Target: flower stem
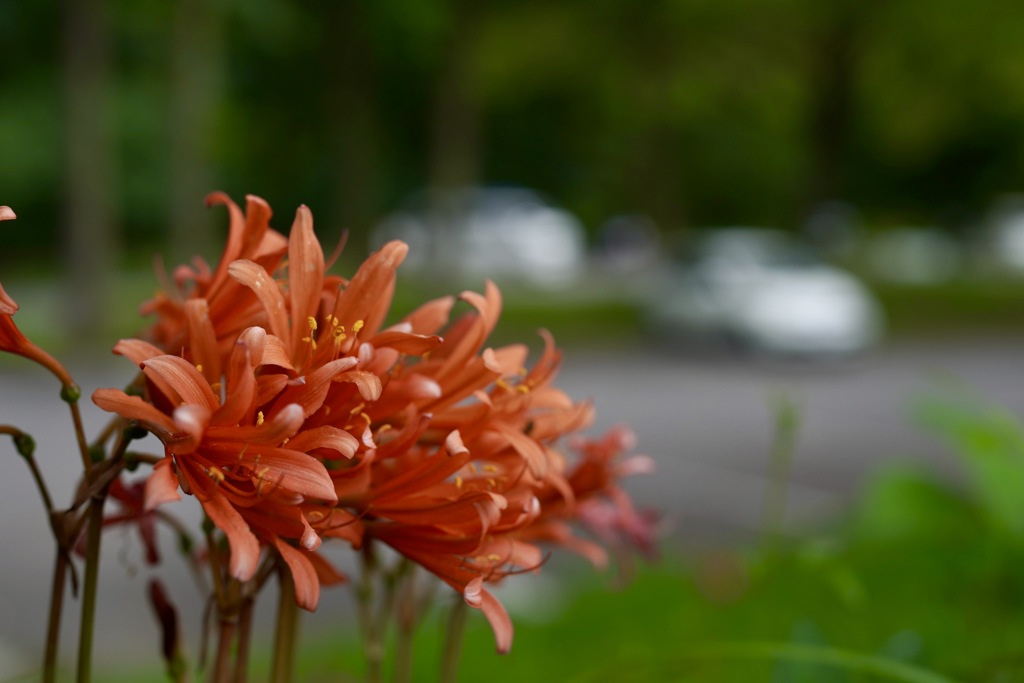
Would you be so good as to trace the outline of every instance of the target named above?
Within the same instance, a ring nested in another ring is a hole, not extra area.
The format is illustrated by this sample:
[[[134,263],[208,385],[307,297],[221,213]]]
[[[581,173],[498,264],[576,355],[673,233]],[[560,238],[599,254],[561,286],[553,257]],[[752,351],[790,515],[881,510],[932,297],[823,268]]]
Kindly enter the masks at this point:
[[[91,500],[88,515],[87,541],[79,639],[77,683],[89,683],[91,677],[92,651],[98,575],[99,569],[99,555],[105,497],[105,489],[102,494],[98,495]]]
[[[43,667],[43,683],[54,683],[56,679],[57,658],[59,647],[60,625],[61,620],[65,587],[67,563],[67,557],[63,549],[58,546],[55,558],[51,594],[51,598]]]
[[[466,602],[460,597],[452,608],[444,641],[439,679],[440,683],[456,683],[458,675],[458,668],[464,631],[467,620],[468,610]]]
[[[236,618],[222,616],[219,621],[218,646],[213,668],[210,673],[210,683],[228,683],[231,669],[231,651],[236,632],[237,622]]]
[[[84,473],[88,474],[92,468],[92,461],[89,446],[86,439],[81,414],[79,407],[77,397],[73,400],[67,400],[72,417],[76,438],[83,464]]]
[[[238,644],[234,672],[233,683],[246,683],[248,676],[248,661],[250,645],[252,620],[254,608],[254,601],[253,597],[246,597],[243,602],[239,615]]]
[[[294,593],[295,589],[294,580],[289,569],[282,563],[278,566],[279,586],[280,592],[279,597],[274,649],[271,667],[270,683],[291,683],[294,671],[295,647],[299,615]]]
[[[377,565],[372,546],[372,542],[367,540],[363,546],[362,561],[363,569],[360,583],[357,591],[358,595],[358,609],[363,641],[367,672],[366,677],[367,683],[382,683],[382,664],[384,651],[381,634],[378,628],[378,622],[374,614],[374,587],[377,571]]]
[[[419,616],[419,607],[416,592],[416,569],[403,558],[396,580],[399,583],[393,600],[395,613],[396,631],[396,643],[393,679],[393,683],[410,683],[412,679],[412,670],[414,638]]]

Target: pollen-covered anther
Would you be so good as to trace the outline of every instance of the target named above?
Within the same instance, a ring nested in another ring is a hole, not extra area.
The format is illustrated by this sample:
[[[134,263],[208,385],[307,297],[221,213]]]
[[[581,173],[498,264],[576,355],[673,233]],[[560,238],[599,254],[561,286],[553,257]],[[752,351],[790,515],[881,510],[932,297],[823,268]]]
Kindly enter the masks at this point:
[[[302,341],[310,344],[312,350],[316,350],[317,346],[315,338],[313,336],[317,329],[317,322],[313,316],[308,316],[307,321],[310,331],[310,335],[302,338]]]
[[[224,481],[226,477],[223,471],[219,468],[215,466],[210,466],[212,467],[206,468],[206,472],[209,477],[218,484]]]
[[[352,326],[352,330],[353,334],[358,334],[364,326],[365,324],[364,320],[361,319],[354,322]]]
[[[526,383],[521,383],[516,386],[516,390],[521,393],[529,393],[531,389]]]
[[[262,411],[258,411],[256,418],[256,424],[257,426],[261,426],[263,425],[265,421],[265,417],[263,412]]]
[[[313,510],[306,513],[307,520],[312,523],[316,523],[321,521],[325,518],[325,514],[321,511],[317,510]]]
[[[482,467],[484,472],[491,473],[495,473],[499,472],[499,468],[495,465],[491,464],[487,464]]]
[[[454,482],[457,489],[461,489],[463,485],[463,478],[460,476],[456,476]]]
[[[495,385],[504,390],[509,391],[512,389],[508,382],[503,379],[499,378],[495,380]]]

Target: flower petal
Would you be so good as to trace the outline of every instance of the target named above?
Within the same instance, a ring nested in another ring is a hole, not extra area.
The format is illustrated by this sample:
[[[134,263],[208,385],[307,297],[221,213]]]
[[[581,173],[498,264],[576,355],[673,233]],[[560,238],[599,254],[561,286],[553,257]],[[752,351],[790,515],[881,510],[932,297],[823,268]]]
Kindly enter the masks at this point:
[[[320,589],[319,579],[315,568],[304,551],[296,549],[275,535],[273,539],[273,544],[288,567],[291,573],[295,589],[295,601],[298,606],[309,611],[315,611],[319,601]]]
[[[465,601],[471,606],[482,610],[491,625],[496,641],[497,653],[504,654],[510,651],[514,633],[511,620],[503,605],[490,593],[483,586],[483,578],[476,578],[467,585],[464,594]]]
[[[145,483],[144,504],[143,509],[147,512],[164,503],[180,500],[179,487],[179,480],[173,469],[173,460],[169,457],[157,462]]]

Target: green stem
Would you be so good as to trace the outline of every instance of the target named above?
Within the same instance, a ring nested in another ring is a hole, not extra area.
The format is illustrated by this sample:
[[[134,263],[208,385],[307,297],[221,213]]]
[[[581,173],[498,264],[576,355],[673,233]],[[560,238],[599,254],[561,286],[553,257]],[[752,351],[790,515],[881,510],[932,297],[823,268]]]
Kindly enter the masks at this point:
[[[770,459],[770,476],[763,509],[764,523],[764,546],[770,552],[776,548],[779,540],[782,536],[785,518],[787,492],[800,422],[799,408],[793,398],[785,394],[781,394],[772,401],[775,415],[775,432]]]
[[[468,614],[468,607],[465,601],[460,597],[452,608],[444,641],[439,679],[440,683],[456,683],[458,676],[458,668],[464,631]]]
[[[87,541],[79,639],[77,683],[89,683],[91,678],[92,656],[98,578],[104,507],[110,485],[123,466],[123,457],[131,439],[123,432],[109,460],[108,469],[113,472],[100,472],[100,477],[106,477],[102,484],[93,480],[91,468],[86,470],[86,477],[91,487],[100,486],[90,497],[87,521]],[[80,443],[86,450],[84,454],[88,461],[88,451],[81,428],[77,407],[77,401],[68,401],[74,415],[78,416],[76,427]]]
[[[373,552],[372,541],[367,540],[363,546],[362,561],[363,569],[358,591],[358,610],[363,640],[365,658],[367,670],[367,683],[382,683],[382,665],[384,650],[380,631],[374,613],[374,585],[377,573],[377,564]]]
[[[419,607],[416,594],[416,574],[413,567],[403,558],[397,578],[398,585],[394,602],[396,630],[395,664],[393,678],[393,683],[410,683],[412,679],[412,670],[414,638],[419,615]]]
[[[60,626],[66,578],[67,558],[62,548],[58,546],[55,558],[51,592],[51,598],[43,667],[43,683],[54,683],[56,679],[57,660],[59,647]]]
[[[282,561],[278,568],[280,596],[279,597],[275,641],[271,669],[270,683],[289,683],[293,679],[296,637],[299,616],[298,607],[295,601],[295,587],[294,580],[287,566]]]
[[[77,683],[88,683],[91,677],[92,649],[99,564],[99,555],[105,497],[105,492],[90,501],[87,534],[87,541],[80,628]]]
[[[83,423],[77,399],[73,400],[67,400],[71,413],[76,438],[83,464],[84,472],[88,475],[92,468],[92,460],[90,454],[90,450],[85,435]]]

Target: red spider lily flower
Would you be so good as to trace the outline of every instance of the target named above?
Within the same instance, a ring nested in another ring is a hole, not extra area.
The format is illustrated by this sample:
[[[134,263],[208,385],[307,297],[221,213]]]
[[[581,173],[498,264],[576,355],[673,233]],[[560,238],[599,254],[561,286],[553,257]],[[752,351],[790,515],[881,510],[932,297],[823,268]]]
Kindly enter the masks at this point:
[[[102,408],[137,422],[162,440],[168,457],[156,465],[146,485],[146,509],[179,497],[178,489],[196,495],[210,519],[227,535],[231,551],[230,574],[243,581],[253,578],[262,542],[280,547],[282,538],[296,540],[304,549],[313,550],[321,543],[308,518],[336,501],[333,484],[320,460],[289,444],[292,439],[299,440],[302,449],[343,450],[329,434],[302,435],[305,417],[319,408],[325,392],[322,388],[335,375],[355,363],[354,359],[341,359],[320,369],[296,385],[283,384],[276,393],[290,397],[285,403],[261,390],[258,374],[267,359],[274,360],[266,334],[260,327],[244,331],[237,341],[224,376],[223,387],[212,385],[199,368],[178,356],[162,355],[156,347],[134,339],[120,342],[114,350],[139,364],[147,381],[149,402],[114,389],[99,389],[92,400]],[[303,582],[304,570],[296,577],[297,597],[302,607],[314,608],[318,589]],[[294,569],[288,550],[281,554]]]
[[[69,373],[60,363],[49,354],[26,338],[13,321],[13,316],[19,309],[18,305],[4,290],[0,284],[0,351],[11,353],[24,357],[41,365],[54,374],[65,388],[72,388],[76,386]],[[12,220],[16,218],[15,213],[8,206],[0,206],[0,221]]]
[[[228,239],[216,269],[212,271],[202,259],[197,259],[192,267],[181,266],[174,271],[173,282],[165,284],[165,289],[143,305],[141,311],[144,315],[157,314],[157,320],[147,332],[147,337],[168,353],[178,353],[189,346],[191,334],[199,320],[208,321],[224,358],[230,355],[232,344],[242,330],[261,323],[261,311],[257,300],[251,293],[228,276],[228,265],[239,259],[247,259],[273,270],[284,257],[286,242],[282,235],[270,228],[271,208],[262,198],[248,195],[245,213],[224,194],[216,192],[206,198],[207,207],[219,204],[227,207],[230,219]],[[197,299],[205,300],[203,311],[189,310],[188,304]]]
[[[658,516],[653,511],[636,509],[631,499],[618,483],[625,477],[653,472],[654,460],[638,454],[624,459],[623,454],[633,449],[635,437],[628,427],[619,424],[597,440],[578,439],[573,445],[581,457],[568,474],[567,480],[572,492],[571,498],[552,486],[545,486],[537,494],[541,502],[541,513],[537,519],[515,535],[525,540],[551,542],[586,557],[597,567],[602,568],[607,564],[607,554],[600,545],[575,536],[569,523],[578,522],[592,533],[595,537],[615,550],[621,559],[626,559],[625,549],[632,549],[650,559],[656,555],[655,539]]]

